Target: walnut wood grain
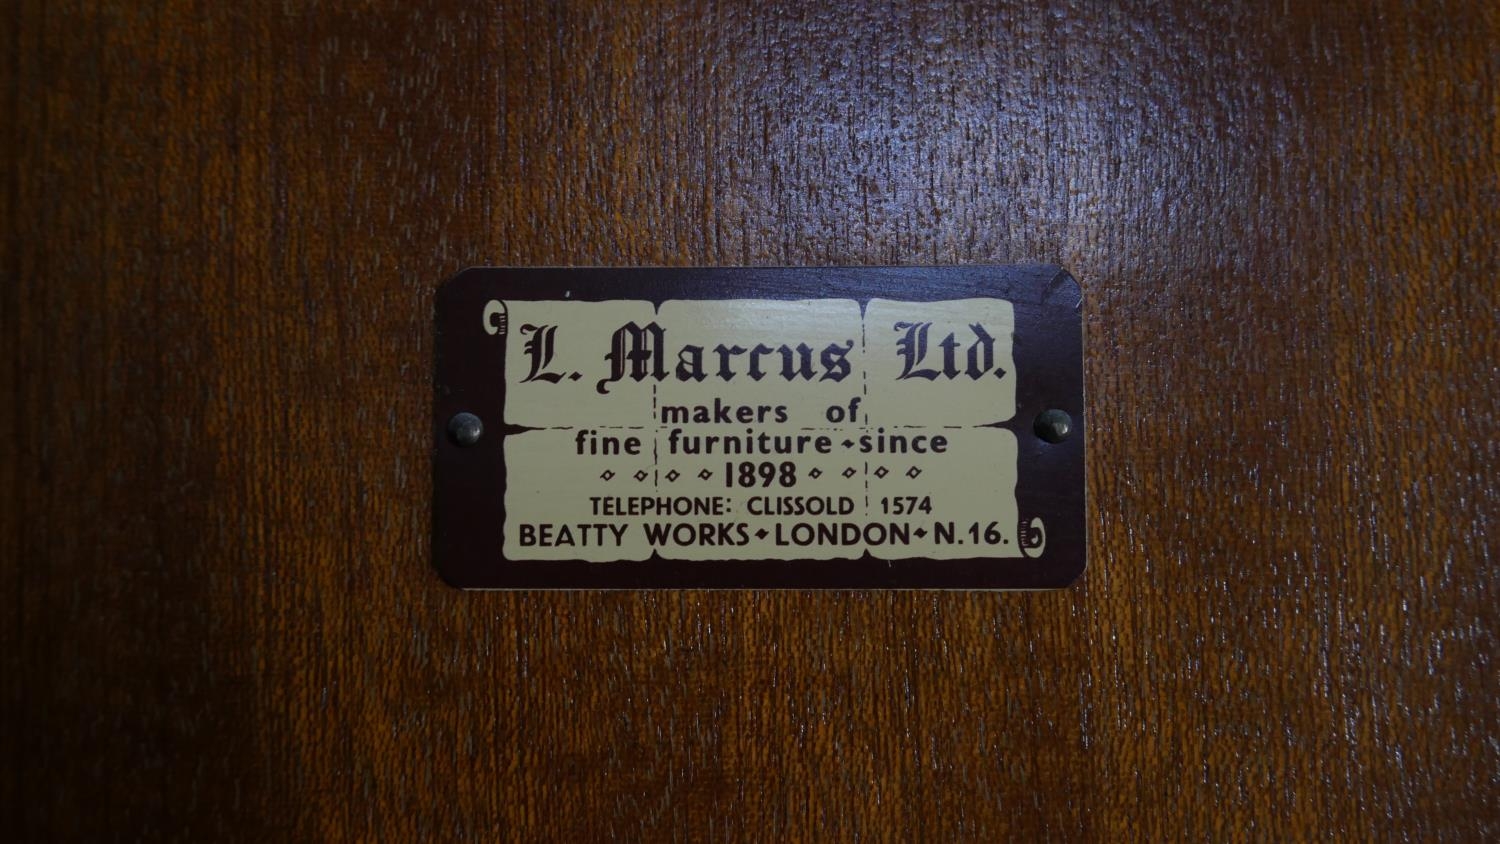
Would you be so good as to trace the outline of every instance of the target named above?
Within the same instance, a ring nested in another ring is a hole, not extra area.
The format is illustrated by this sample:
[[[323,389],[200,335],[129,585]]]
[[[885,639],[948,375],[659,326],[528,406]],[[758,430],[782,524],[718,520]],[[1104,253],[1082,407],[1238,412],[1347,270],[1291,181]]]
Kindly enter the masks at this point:
[[[837,4],[330,2],[17,2],[0,9],[0,140],[4,153],[0,312],[0,543],[5,600],[1,810],[9,840],[1308,840],[1476,840],[1500,836],[1496,533],[1500,526],[1498,13],[1493,3]],[[470,264],[696,265],[965,264],[1021,261],[1065,265],[1087,289],[1091,567],[1075,587],[1055,593],[458,593],[428,565],[431,297],[440,280]]]

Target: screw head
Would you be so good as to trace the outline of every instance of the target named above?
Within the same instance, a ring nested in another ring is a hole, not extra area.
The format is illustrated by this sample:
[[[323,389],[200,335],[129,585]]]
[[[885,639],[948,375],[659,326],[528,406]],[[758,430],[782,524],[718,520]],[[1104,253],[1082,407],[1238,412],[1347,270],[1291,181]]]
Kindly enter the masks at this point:
[[[1057,409],[1049,409],[1039,414],[1036,418],[1034,425],[1034,431],[1039,438],[1050,443],[1059,443],[1067,439],[1072,433],[1072,421],[1070,415],[1064,411]]]
[[[479,417],[469,412],[460,412],[451,418],[447,426],[447,431],[450,438],[454,443],[462,447],[472,446],[479,441],[483,433],[483,424]]]

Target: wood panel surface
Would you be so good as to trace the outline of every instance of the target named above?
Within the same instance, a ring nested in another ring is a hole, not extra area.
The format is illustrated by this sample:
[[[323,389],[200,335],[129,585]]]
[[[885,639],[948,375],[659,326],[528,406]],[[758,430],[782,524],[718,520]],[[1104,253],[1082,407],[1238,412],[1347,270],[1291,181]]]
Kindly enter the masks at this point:
[[[1500,308],[1500,7],[1484,2],[946,4],[937,2],[761,3],[165,2],[18,0],[0,8],[0,221],[0,550],[4,597],[0,825],[7,840],[1478,840],[1500,836],[1500,685],[1496,665]],[[1091,565],[1075,587],[1054,593],[792,592],[458,593],[429,567],[431,308],[436,285],[469,264],[634,265],[971,264],[1061,263],[1086,289]]]

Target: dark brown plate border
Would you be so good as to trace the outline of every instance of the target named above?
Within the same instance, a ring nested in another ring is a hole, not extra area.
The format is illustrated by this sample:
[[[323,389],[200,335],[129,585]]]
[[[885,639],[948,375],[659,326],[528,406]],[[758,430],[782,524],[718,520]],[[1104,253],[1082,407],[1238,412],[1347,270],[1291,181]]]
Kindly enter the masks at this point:
[[[470,268],[446,281],[435,296],[435,379],[431,437],[433,442],[432,557],[439,574],[452,586],[469,589],[784,588],[788,589],[909,588],[936,589],[1048,589],[1069,585],[1086,565],[1085,417],[1081,290],[1069,273],[1050,265],[957,267],[709,268]],[[1033,559],[881,560],[868,555],[846,560],[679,561],[653,557],[644,561],[507,561],[500,550],[506,477],[503,457],[504,345],[483,331],[479,315],[489,299],[527,300],[572,299],[581,301],[758,298],[780,299],[835,298],[929,301],[973,297],[1000,297],[1014,303],[1016,323],[1017,416],[1004,426],[1016,432],[1019,443],[1018,507],[1023,520],[1039,515],[1047,526],[1043,556]],[[1075,433],[1061,444],[1046,443],[1031,430],[1035,415],[1048,408],[1064,409],[1073,418]],[[476,413],[488,425],[484,438],[470,447],[459,447],[447,437],[447,421],[461,410]]]

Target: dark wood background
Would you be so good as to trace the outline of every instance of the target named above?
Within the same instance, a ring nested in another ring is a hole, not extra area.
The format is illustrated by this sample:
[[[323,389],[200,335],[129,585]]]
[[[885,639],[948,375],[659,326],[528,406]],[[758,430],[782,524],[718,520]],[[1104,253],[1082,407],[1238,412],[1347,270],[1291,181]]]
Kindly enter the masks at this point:
[[[0,400],[4,717],[0,820],[10,839],[885,840],[1478,839],[1500,835],[1496,539],[1500,523],[1500,261],[1500,8],[1490,3],[829,4],[337,2],[23,2],[0,9],[0,139],[4,153]],[[1090,389],[1091,568],[1072,589],[1040,594],[715,592],[462,594],[443,585],[429,566],[431,306],[437,284],[468,264],[733,265],[991,263],[1056,261],[1085,285]]]

